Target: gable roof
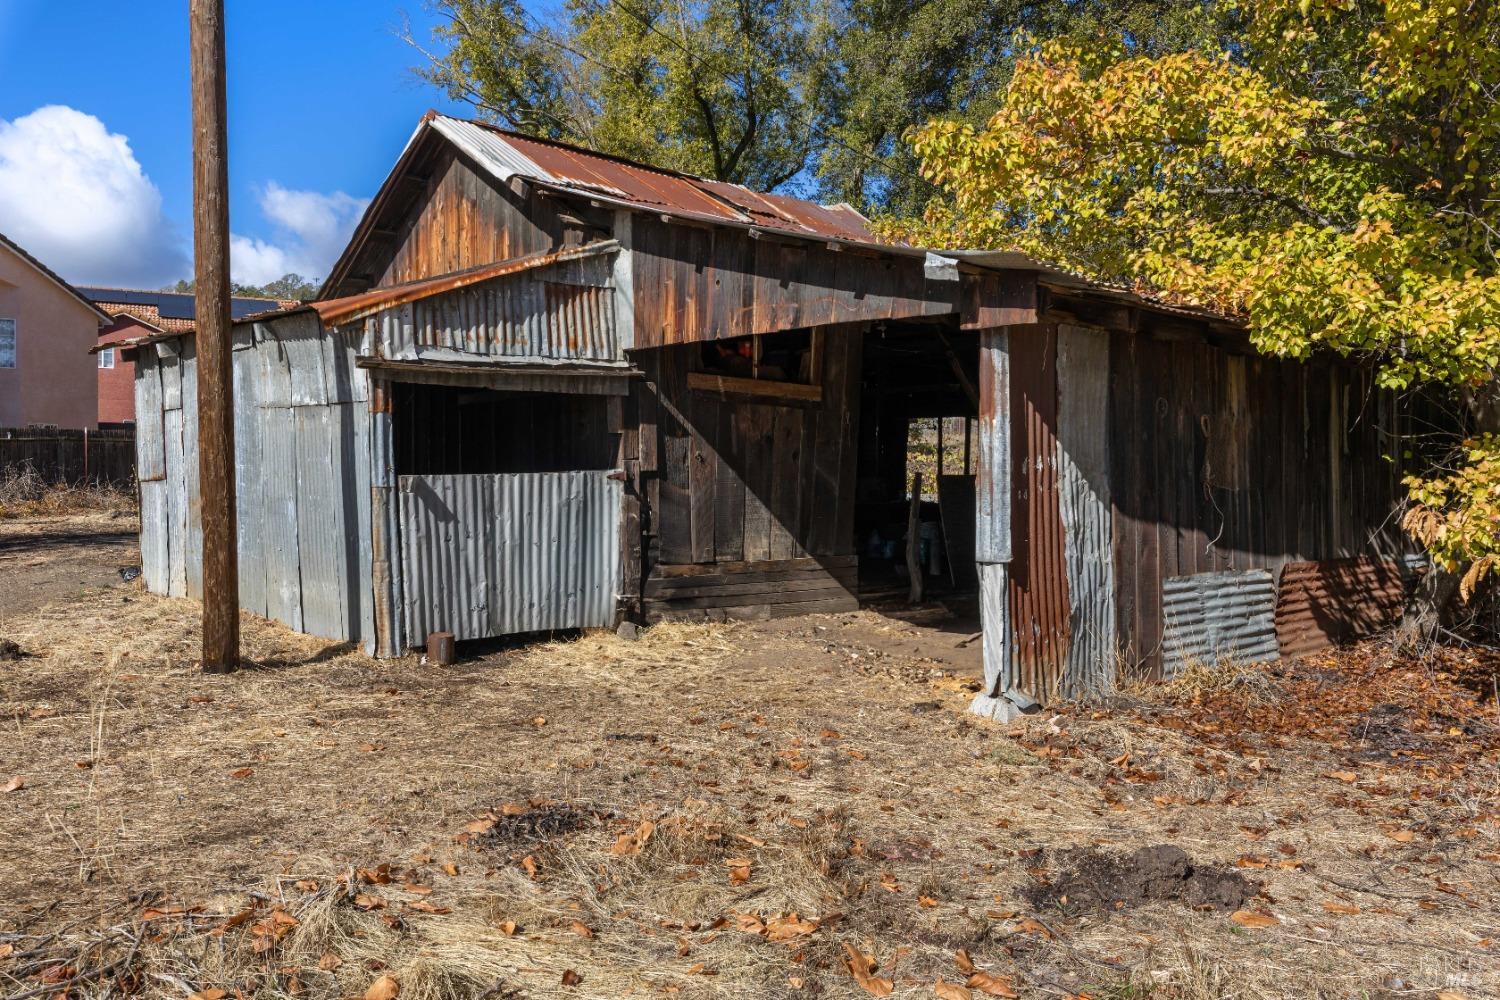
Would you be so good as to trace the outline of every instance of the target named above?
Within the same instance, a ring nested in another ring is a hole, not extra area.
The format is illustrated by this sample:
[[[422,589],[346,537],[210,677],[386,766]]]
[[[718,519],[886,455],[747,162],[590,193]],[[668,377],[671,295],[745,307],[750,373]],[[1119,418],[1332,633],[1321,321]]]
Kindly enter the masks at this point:
[[[36,270],[66,293],[76,299],[97,316],[101,324],[107,325],[113,321],[113,317],[99,307],[79,290],[67,282],[27,251],[4,234],[0,232],[0,244],[12,251],[24,262]]]

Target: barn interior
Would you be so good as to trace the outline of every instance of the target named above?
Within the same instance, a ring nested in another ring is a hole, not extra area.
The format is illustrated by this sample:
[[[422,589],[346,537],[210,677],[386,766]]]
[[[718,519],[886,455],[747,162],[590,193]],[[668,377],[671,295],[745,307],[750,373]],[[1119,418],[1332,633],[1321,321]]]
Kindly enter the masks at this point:
[[[910,563],[920,567],[923,595],[963,603],[978,589],[975,565],[975,473],[978,450],[978,335],[960,330],[954,316],[928,320],[878,323],[866,336],[862,369],[854,545],[859,557],[859,587],[862,602],[907,595],[911,586]],[[916,550],[908,553],[913,515],[916,519]],[[913,511],[912,494],[917,475],[921,475],[920,496]]]

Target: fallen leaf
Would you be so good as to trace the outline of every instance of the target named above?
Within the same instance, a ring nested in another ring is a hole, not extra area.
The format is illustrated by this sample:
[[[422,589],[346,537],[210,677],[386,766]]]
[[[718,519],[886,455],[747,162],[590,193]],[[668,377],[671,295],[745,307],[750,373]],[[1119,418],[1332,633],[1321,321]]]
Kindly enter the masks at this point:
[[[1346,783],[1354,783],[1357,779],[1357,773],[1348,771],[1334,771],[1326,774],[1327,777]]]
[[[198,991],[190,995],[188,1000],[222,1000],[227,994],[225,990],[221,988],[216,987]]]
[[[322,954],[317,964],[319,969],[323,971],[333,971],[340,967],[343,963],[343,959],[330,952]]]
[[[933,986],[934,994],[943,1000],[972,1000],[973,993],[967,988],[958,984],[946,982],[940,979]]]
[[[1322,905],[1323,909],[1328,913],[1349,915],[1357,915],[1361,913],[1360,907],[1336,901],[1325,901]]]
[[[538,728],[543,727],[547,724],[547,720],[545,716],[537,716],[532,719],[532,724]]]
[[[880,997],[889,996],[894,990],[894,982],[890,979],[877,977],[873,974],[877,966],[873,959],[852,946],[847,941],[842,944],[847,954],[845,962],[846,967],[858,985],[868,993]]]
[[[535,879],[537,877],[538,867],[535,857],[532,855],[526,855],[521,862],[521,866],[531,878]]]
[[[1240,910],[1233,913],[1230,919],[1237,924],[1250,928],[1264,928],[1274,926],[1280,923],[1277,918],[1269,914],[1246,910]]]
[[[959,970],[966,974],[971,974],[977,971],[971,957],[966,950],[961,949],[955,953],[955,962]]]
[[[937,906],[938,902],[935,898],[925,895],[919,895],[918,900],[919,906],[923,908],[932,908]]]
[[[507,936],[514,936],[517,930],[517,925],[515,921],[511,920],[500,921],[498,925],[499,930]]]
[[[360,745],[359,750],[365,753],[372,753],[381,751],[385,749],[385,744],[377,743],[364,743]]]
[[[6,794],[22,790],[26,787],[26,781],[24,777],[20,776],[15,776],[4,786],[3,790]]]
[[[371,894],[359,893],[354,896],[353,901],[353,905],[357,908],[363,910],[375,910],[382,909],[386,906],[386,902],[383,898]]]
[[[819,923],[802,918],[796,912],[774,917],[765,923],[765,932],[767,940],[774,942],[785,942],[799,937],[813,934],[818,929]]]
[[[408,910],[440,915],[452,913],[451,908],[439,906],[425,900],[418,900],[405,904]]]
[[[396,979],[388,975],[382,975],[371,984],[364,994],[364,1000],[394,1000],[400,994],[400,986]]]
[[[1386,835],[1391,839],[1400,843],[1411,843],[1415,837],[1415,832],[1408,830],[1400,830],[1391,832]]]
[[[752,863],[751,859],[737,858],[726,859],[725,864],[728,869],[730,882],[733,885],[743,884],[749,881],[751,873]]]
[[[443,872],[452,877],[457,877],[460,873],[458,866],[452,862],[447,862],[442,867]]]
[[[231,772],[229,777],[236,779],[243,779],[251,776],[254,772],[253,768],[247,767],[241,767]]]
[[[1436,995],[1436,1000],[1468,1000],[1467,996],[1463,993],[1456,991],[1439,991]]]
[[[569,969],[563,972],[561,979],[562,985],[566,987],[576,987],[582,982],[582,978],[575,970]]]
[[[8,958],[14,951],[14,945],[8,941],[4,943],[0,943],[0,959]]]
[[[1007,1000],[1017,1000],[1019,994],[1014,991],[1010,977],[997,976],[981,971],[976,971],[967,979],[967,986],[985,995],[1003,998]]]
[[[648,844],[654,833],[656,827],[652,821],[642,821],[634,832],[621,835],[611,849],[612,854],[620,857],[637,855]]]
[[[572,932],[581,937],[586,938],[592,938],[595,936],[594,931],[581,921],[576,920],[571,923],[570,928]]]

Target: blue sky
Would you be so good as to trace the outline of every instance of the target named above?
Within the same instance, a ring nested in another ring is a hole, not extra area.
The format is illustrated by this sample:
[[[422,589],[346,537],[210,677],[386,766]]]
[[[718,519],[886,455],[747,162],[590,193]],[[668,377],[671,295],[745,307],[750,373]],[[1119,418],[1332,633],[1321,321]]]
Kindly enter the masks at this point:
[[[187,0],[0,0],[0,228],[77,283],[151,286],[187,275],[191,212],[190,109],[188,87]],[[425,109],[433,107],[463,115],[467,109],[410,74],[420,56],[396,36],[406,14],[419,34],[432,24],[418,0],[227,0],[232,211],[237,280],[261,283],[282,265],[306,272],[322,268],[387,172]]]

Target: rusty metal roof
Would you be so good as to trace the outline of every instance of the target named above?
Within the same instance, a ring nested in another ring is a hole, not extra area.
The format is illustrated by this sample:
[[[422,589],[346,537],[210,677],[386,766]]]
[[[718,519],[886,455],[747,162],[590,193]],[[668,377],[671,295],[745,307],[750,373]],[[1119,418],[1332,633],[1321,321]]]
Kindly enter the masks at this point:
[[[865,243],[877,242],[864,216],[846,204],[825,206],[786,196],[756,192],[743,186],[656,168],[561,143],[529,137],[485,123],[435,115],[424,120],[423,128],[434,128],[503,180],[519,175],[536,182],[633,207],[711,223],[745,225],[802,236]]]
[[[454,274],[376,289],[343,298],[310,303],[309,307],[317,311],[323,322],[330,326],[350,323],[389,308],[456,290],[512,274],[619,250],[619,243],[613,240],[604,240],[549,253],[534,254],[482,266]],[[244,316],[240,321],[265,318],[281,311]]]

